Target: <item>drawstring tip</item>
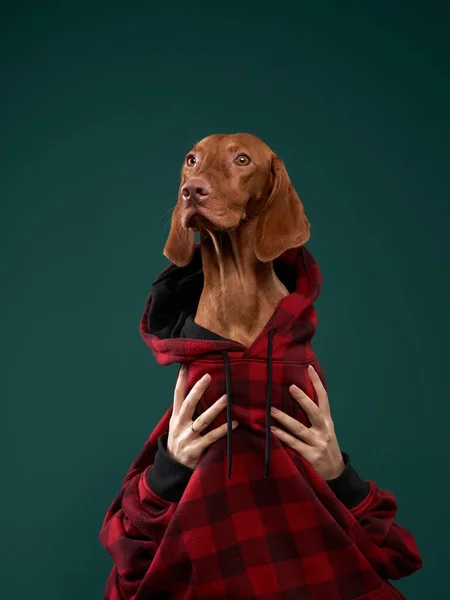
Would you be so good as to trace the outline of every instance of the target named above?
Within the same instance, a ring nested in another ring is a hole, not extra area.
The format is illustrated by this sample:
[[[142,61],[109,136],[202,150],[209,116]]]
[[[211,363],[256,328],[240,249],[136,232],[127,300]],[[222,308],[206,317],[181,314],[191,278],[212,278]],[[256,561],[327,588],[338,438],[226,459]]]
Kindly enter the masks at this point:
[[[230,425],[230,423],[228,423],[229,427],[229,431],[227,433],[227,456],[228,472],[227,479],[231,481],[232,461],[232,433]]]
[[[264,478],[268,478],[269,476],[269,469],[270,453],[266,453],[265,466],[265,471]]]

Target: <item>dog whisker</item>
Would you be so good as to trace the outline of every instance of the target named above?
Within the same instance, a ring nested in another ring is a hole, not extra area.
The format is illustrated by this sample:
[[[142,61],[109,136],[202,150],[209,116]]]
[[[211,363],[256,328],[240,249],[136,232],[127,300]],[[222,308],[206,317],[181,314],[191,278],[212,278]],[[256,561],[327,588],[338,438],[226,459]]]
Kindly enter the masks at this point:
[[[174,206],[166,211],[160,216],[156,222],[156,224],[158,224],[162,218],[166,216],[169,212],[173,212],[174,208]]]
[[[190,137],[192,142],[194,145],[198,144],[199,140],[196,139],[190,131],[189,129],[188,133],[189,137]]]

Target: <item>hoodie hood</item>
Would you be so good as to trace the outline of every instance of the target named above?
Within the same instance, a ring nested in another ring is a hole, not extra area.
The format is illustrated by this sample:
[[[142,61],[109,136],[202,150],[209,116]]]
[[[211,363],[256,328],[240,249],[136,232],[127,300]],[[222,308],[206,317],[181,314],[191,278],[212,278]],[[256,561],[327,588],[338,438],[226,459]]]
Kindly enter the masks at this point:
[[[195,324],[194,319],[203,287],[204,280],[200,244],[196,242],[192,261],[187,266],[178,267],[171,262],[154,281],[140,323],[140,332],[144,341],[152,351],[158,363],[162,365],[177,363],[188,365],[206,359],[220,361],[225,371],[225,389],[227,396],[227,440],[228,478],[231,479],[232,452],[232,427],[233,383],[230,357],[242,361],[266,362],[265,438],[265,477],[269,471],[271,433],[270,428],[270,413],[272,402],[272,360],[307,363],[314,360],[314,353],[311,348],[311,341],[317,326],[316,312],[313,305],[321,290],[321,274],[315,259],[305,246],[289,249],[273,261],[274,271],[290,293],[281,300],[271,317],[252,344],[247,347],[240,343],[220,336]],[[258,418],[253,422],[258,425]]]

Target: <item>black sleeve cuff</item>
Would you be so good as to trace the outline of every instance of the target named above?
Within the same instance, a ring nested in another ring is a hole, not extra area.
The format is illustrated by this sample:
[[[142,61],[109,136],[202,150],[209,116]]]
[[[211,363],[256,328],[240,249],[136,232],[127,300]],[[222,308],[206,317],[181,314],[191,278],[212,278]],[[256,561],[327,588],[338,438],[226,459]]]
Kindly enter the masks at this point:
[[[326,481],[337,497],[347,508],[353,508],[363,500],[369,491],[370,486],[369,482],[362,479],[350,462],[350,457],[348,453],[342,451],[342,456],[344,461],[345,467],[341,474],[337,477]]]
[[[158,438],[158,449],[155,456],[154,463],[147,471],[147,482],[150,487],[157,495],[166,500],[171,502],[175,502],[179,501],[194,470],[172,458],[167,451],[168,431]]]

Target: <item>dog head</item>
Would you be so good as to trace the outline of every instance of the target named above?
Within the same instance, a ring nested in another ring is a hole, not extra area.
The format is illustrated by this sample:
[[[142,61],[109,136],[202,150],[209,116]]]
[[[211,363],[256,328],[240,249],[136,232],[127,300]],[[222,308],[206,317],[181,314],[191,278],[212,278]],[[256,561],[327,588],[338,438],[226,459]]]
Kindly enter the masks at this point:
[[[195,231],[231,231],[243,226],[251,220],[257,219],[254,235],[254,248],[256,257],[263,262],[271,261],[289,248],[303,245],[309,238],[310,225],[305,215],[303,205],[293,187],[283,162],[262,140],[250,134],[216,134],[208,136],[196,144],[186,155],[183,165],[177,203],[173,211],[170,232],[164,248],[164,255],[176,265],[185,266],[191,261],[194,249]]]

